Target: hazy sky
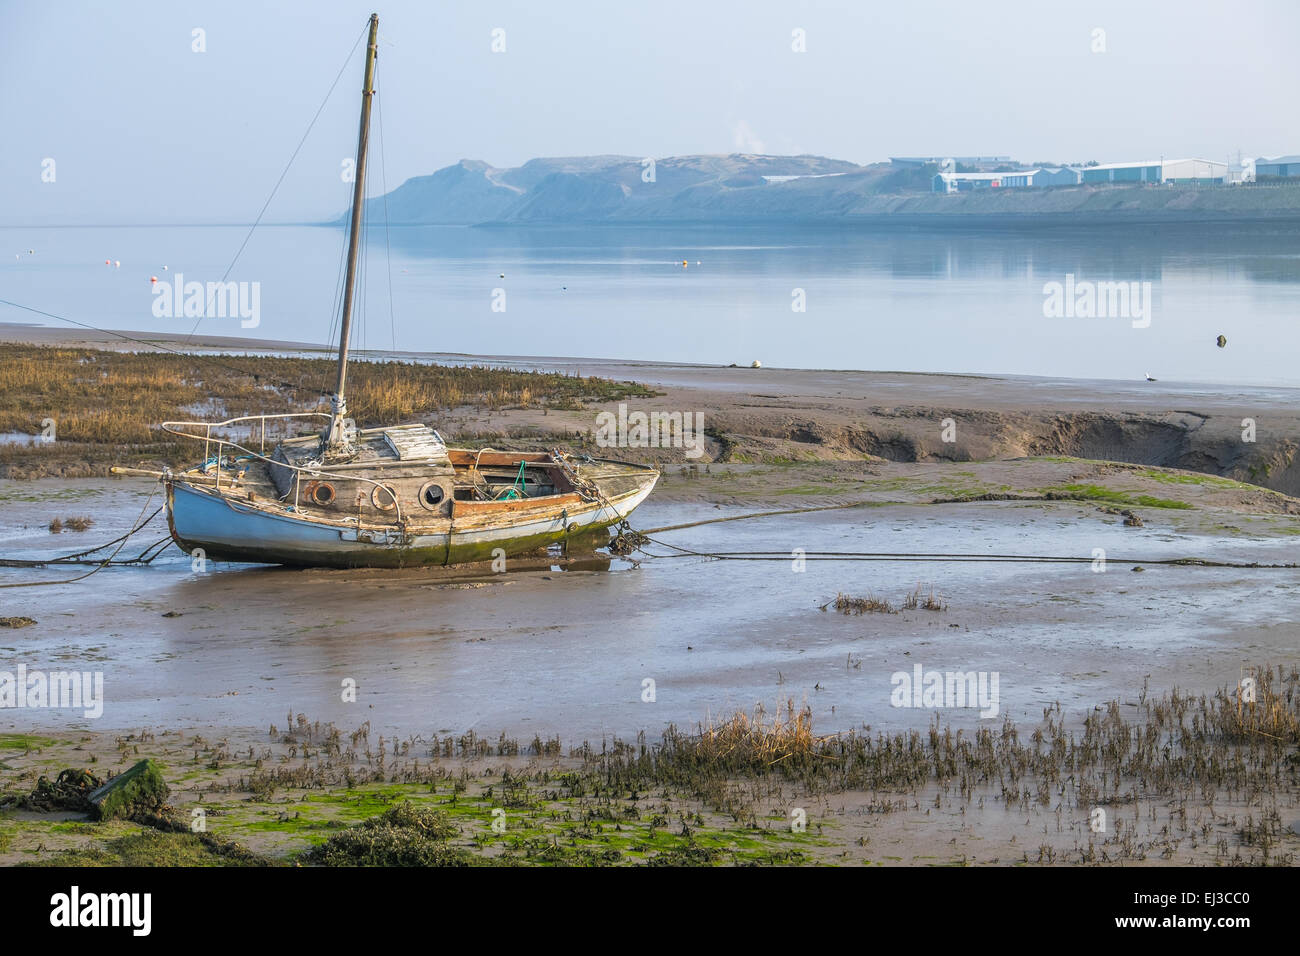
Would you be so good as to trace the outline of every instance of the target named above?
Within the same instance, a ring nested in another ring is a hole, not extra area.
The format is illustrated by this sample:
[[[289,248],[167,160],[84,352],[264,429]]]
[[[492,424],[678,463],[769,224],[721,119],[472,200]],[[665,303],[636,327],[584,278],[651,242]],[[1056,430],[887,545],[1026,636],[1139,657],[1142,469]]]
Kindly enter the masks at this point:
[[[66,2],[0,0],[0,224],[200,222],[250,221],[260,208],[374,8],[381,15],[378,71],[388,187],[467,157],[509,167],[536,156],[618,153],[641,156],[752,151],[819,154],[861,162],[914,154],[1008,154],[1026,161],[1111,161],[1179,156],[1273,155],[1300,152],[1295,95],[1300,86],[1300,3],[1290,0],[1077,3],[1030,0],[986,2],[725,2],[674,0],[647,2],[365,2]],[[340,163],[354,151],[361,66],[356,55],[268,213],[268,221],[316,219],[337,214],[348,201]],[[206,53],[192,52],[194,28],[205,30]],[[806,53],[791,50],[795,29],[805,31]],[[495,28],[504,30],[505,52],[491,52]],[[42,162],[53,158],[55,182],[42,182]],[[1105,52],[1093,52],[1097,28],[1104,30]],[[377,150],[370,193],[381,187]]]

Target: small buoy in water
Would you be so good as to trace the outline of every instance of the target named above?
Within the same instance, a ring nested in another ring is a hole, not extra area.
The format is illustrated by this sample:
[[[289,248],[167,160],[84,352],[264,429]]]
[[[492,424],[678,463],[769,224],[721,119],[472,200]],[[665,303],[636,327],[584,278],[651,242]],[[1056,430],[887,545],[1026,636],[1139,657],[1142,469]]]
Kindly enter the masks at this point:
[[[1219,348],[1223,348],[1226,346],[1227,340],[1224,335],[1220,334],[1216,339],[1216,343]]]
[[[701,265],[701,262],[697,260],[696,266],[697,264],[697,266]]]
[[[156,284],[158,282],[158,278],[155,276],[151,276],[149,281],[153,284]]]
[[[116,268],[120,268],[121,262],[120,264],[120,260],[114,260],[114,267]]]
[[[505,273],[500,273],[499,276],[499,278],[504,279],[505,277]]]
[[[168,271],[169,267],[167,265],[163,265],[162,267],[163,271]]]
[[[751,367],[756,369],[762,367],[761,360],[756,359],[751,362]]]
[[[28,252],[29,255],[33,255],[34,254],[34,250],[33,249],[29,249]]]
[[[688,262],[687,260],[683,260],[682,262],[682,266],[684,269],[689,267],[688,266]]]
[[[106,259],[105,261],[105,265],[107,266],[111,265],[111,260]]]

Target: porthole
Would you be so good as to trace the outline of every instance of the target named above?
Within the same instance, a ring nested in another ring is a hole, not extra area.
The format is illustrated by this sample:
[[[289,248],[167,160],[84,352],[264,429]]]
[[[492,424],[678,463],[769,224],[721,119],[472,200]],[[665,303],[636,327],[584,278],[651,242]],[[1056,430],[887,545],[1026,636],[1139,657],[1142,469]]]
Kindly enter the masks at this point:
[[[394,490],[390,486],[377,485],[372,489],[371,500],[373,505],[380,511],[387,512],[394,510],[397,504],[396,497]]]
[[[336,496],[334,487],[329,482],[322,482],[312,481],[307,484],[305,491],[309,500],[318,506],[327,507],[335,501]]]
[[[418,493],[418,500],[423,507],[429,510],[439,510],[446,496],[445,489],[438,481],[430,481],[422,485]]]

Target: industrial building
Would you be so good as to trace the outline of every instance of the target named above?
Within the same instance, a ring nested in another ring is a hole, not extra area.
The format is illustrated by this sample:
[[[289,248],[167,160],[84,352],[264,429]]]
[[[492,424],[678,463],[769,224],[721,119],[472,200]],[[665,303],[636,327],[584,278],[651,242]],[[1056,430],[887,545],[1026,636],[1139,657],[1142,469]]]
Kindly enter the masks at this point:
[[[1270,159],[1266,158],[1260,158],[1255,161],[1255,173],[1257,181],[1268,178],[1300,178],[1300,155],[1289,155]]]
[[[1158,160],[1150,162],[1104,164],[1082,168],[1082,180],[1083,184],[1157,182],[1161,181],[1161,164]]]
[[[1080,171],[1069,167],[1045,167],[997,173],[938,173],[933,180],[933,191],[943,193],[962,192],[974,189],[993,188],[1041,188],[1064,185],[1077,185],[1080,181]]]
[[[1194,158],[1154,160],[1075,167],[1043,167],[1000,171],[956,172],[953,167],[958,163],[971,166],[975,160],[1006,160],[1006,157],[977,157],[947,158],[940,164],[943,171],[932,177],[933,192],[952,193],[986,189],[1029,188],[1101,184],[1176,184],[1203,185],[1248,182],[1256,178],[1300,178],[1300,155],[1255,160],[1253,170],[1242,167],[1231,169],[1227,163]],[[934,162],[933,158],[895,157],[890,160],[899,165]]]
[[[1077,185],[1081,180],[1080,170],[1069,167],[1041,167],[1003,174],[1001,186],[1005,188],[1043,188],[1052,186]]]
[[[1082,183],[1087,184],[1116,183],[1124,184],[1149,183],[1208,184],[1225,182],[1228,174],[1227,164],[1201,159],[1177,159],[1105,164],[1082,168]]]
[[[1162,164],[1162,182],[1184,184],[1222,184],[1227,182],[1228,166],[1227,162],[1218,162],[1200,159],[1181,159],[1179,160],[1165,160]]]
[[[963,192],[977,189],[998,188],[1002,186],[1003,173],[938,173],[933,180],[933,191],[946,193]]]

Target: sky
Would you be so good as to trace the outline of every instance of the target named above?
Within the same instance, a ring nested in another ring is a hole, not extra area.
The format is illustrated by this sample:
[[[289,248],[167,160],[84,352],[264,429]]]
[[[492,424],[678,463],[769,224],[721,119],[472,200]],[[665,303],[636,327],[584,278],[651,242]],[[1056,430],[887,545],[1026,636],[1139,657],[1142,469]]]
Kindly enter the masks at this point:
[[[656,0],[652,3],[548,2],[315,2],[0,0],[0,225],[249,222],[257,215],[337,75],[343,75],[265,215],[268,222],[315,221],[339,215],[350,197],[341,167],[355,149],[362,57],[348,58],[372,11],[380,14],[379,111],[369,195],[466,158],[512,167],[534,157],[618,153],[636,157],[728,152],[813,153],[867,164],[894,155],[1009,155],[1027,162],[1100,162],[1185,156],[1219,159],[1300,153],[1295,95],[1300,86],[1300,4],[1292,0],[1067,3],[1054,0],[836,2]]]

